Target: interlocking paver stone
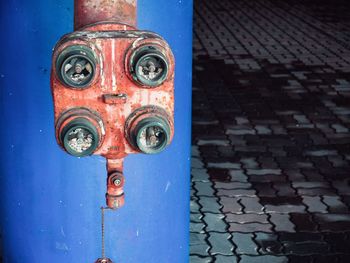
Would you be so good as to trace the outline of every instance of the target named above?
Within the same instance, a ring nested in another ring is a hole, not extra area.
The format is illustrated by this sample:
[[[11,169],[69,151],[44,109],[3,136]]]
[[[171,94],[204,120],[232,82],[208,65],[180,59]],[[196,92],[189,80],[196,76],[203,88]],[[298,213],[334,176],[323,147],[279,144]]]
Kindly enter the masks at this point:
[[[248,177],[244,172],[243,170],[231,170],[230,169],[229,174],[231,177],[231,181],[243,182],[247,182],[248,181]]]
[[[257,162],[255,158],[244,158],[239,161],[243,164],[243,166],[244,168],[249,169],[257,169],[259,167],[259,163]]]
[[[289,215],[287,214],[271,213],[270,216],[270,220],[274,225],[274,229],[275,231],[288,232],[295,232],[295,226],[291,221]]]
[[[191,213],[199,213],[200,211],[199,212],[200,207],[197,201],[198,200],[191,200],[190,203],[190,209]]]
[[[268,221],[268,216],[265,214],[248,213],[240,214],[232,214],[230,213],[226,215],[226,220],[229,222],[242,223],[240,224],[249,223],[260,223],[264,224],[265,222],[267,225]]]
[[[345,204],[340,200],[340,197],[336,196],[323,196],[322,202],[323,201],[328,207],[328,211],[334,213],[345,213],[349,212],[349,210]]]
[[[192,213],[191,211],[190,218],[191,224],[192,222],[195,223],[199,223],[203,222],[201,220],[203,217],[203,215],[199,213]]]
[[[215,186],[218,190],[219,188],[226,189],[248,189],[252,187],[253,186],[249,183],[235,182],[217,182],[216,181]]]
[[[316,212],[321,213],[327,213],[327,206],[322,201],[321,197],[319,196],[302,196],[303,200],[303,203],[308,207],[307,210],[312,213]]]
[[[340,194],[349,194],[350,192],[350,181],[348,180],[335,180],[331,182],[333,183],[332,184],[335,189],[336,187],[337,192]]]
[[[207,257],[191,256],[190,257],[190,262],[193,263],[211,263],[212,261],[212,259]]]
[[[244,256],[246,255],[242,256],[240,263],[286,263],[288,262],[288,258],[284,256],[276,256],[266,255],[257,257],[251,256]]]
[[[209,176],[206,170],[204,169],[192,169],[191,172],[192,176],[192,180],[195,181],[199,181],[208,182],[209,180]]]
[[[277,234],[257,232],[254,239],[257,244],[258,244],[259,248],[259,252],[262,254],[273,254],[277,255],[282,253],[282,248],[283,250],[282,244],[279,242]]]
[[[201,206],[201,209],[199,209],[203,212],[218,213],[222,213],[220,212],[221,206],[218,202],[218,199],[214,197],[206,197],[204,196],[200,198],[199,201],[198,201]]]
[[[210,253],[213,255],[219,254],[226,255],[233,255],[233,252],[232,252],[234,248],[233,244],[230,241],[231,235],[227,233],[219,233],[213,232],[211,233],[210,234],[209,239],[208,239],[211,246],[211,248]]]
[[[240,168],[240,164],[239,163],[235,163],[226,162],[222,163],[208,163],[207,166],[209,168],[226,169],[238,169]]]
[[[206,256],[208,251],[209,251],[210,247],[206,242],[205,240],[206,236],[206,234],[198,233],[191,233],[190,238],[191,254],[201,255],[202,256]]]
[[[194,157],[200,157],[200,153],[198,147],[199,146],[192,145],[191,148],[191,156]]]
[[[302,213],[305,212],[306,209],[305,206],[299,205],[265,205],[265,211],[269,213],[289,213],[293,212],[297,213],[298,212]]]
[[[337,155],[337,151],[335,150],[329,150],[323,149],[325,150],[321,150],[307,151],[304,153],[307,155],[320,157],[323,156],[328,156]]]
[[[270,224],[254,223],[229,223],[229,231],[235,231],[245,233],[252,233],[256,231],[265,232],[272,232],[272,229],[274,227]]]
[[[193,157],[191,160],[191,167],[194,168],[203,168],[203,163],[200,159],[196,158]]]
[[[208,196],[213,196],[214,192],[214,190],[211,182],[206,182],[200,181],[198,182],[194,182],[194,187],[196,190],[197,196],[203,196],[201,195]]]
[[[220,255],[216,255],[215,258],[216,258],[215,263],[236,263],[238,262],[238,258],[235,256],[228,256]]]
[[[294,188],[329,188],[329,184],[325,182],[293,182],[292,184]]]
[[[231,135],[241,135],[256,134],[256,131],[253,129],[227,129],[226,132],[226,134]]]
[[[198,140],[197,144],[198,146],[209,145],[226,146],[230,145],[229,144],[229,141],[225,140]]]
[[[308,195],[313,196],[318,195],[320,196],[325,195],[334,196],[338,194],[333,190],[335,189],[327,188],[299,188],[298,190],[297,188],[297,193],[302,196],[304,195]]]
[[[332,124],[331,127],[338,133],[348,133],[349,131],[350,130],[346,127],[340,124]]]
[[[261,213],[264,211],[264,207],[261,205],[258,197],[241,197],[240,199],[240,203],[242,204],[244,208],[243,208],[245,213]]]
[[[253,240],[254,236],[252,234],[244,233],[238,233],[234,232],[233,234],[232,232],[232,240],[236,246],[236,251],[239,255],[240,254],[257,255],[258,253],[257,249],[256,244]]]
[[[222,211],[225,213],[240,213],[243,211],[243,207],[242,206],[239,202],[240,198],[238,197],[226,197],[222,196],[224,197],[220,197],[220,204],[223,206]]]
[[[247,172],[249,175],[279,175],[281,174],[281,170],[279,169],[248,169]]]
[[[346,222],[350,222],[350,214],[346,213],[347,214],[315,214],[315,217],[319,219],[321,223],[322,222],[340,222],[344,221]]]
[[[225,217],[224,215],[220,214],[205,213],[204,216],[203,220],[206,224],[206,231],[227,232],[226,231],[228,226],[227,225],[223,218]]]
[[[279,196],[294,196],[296,195],[296,191],[291,185],[287,184],[284,182],[274,182],[273,184],[273,188],[276,189],[277,192],[275,193]]]
[[[191,222],[190,227],[190,232],[203,233],[204,233],[203,231],[205,227],[206,226],[202,223],[197,223]]]

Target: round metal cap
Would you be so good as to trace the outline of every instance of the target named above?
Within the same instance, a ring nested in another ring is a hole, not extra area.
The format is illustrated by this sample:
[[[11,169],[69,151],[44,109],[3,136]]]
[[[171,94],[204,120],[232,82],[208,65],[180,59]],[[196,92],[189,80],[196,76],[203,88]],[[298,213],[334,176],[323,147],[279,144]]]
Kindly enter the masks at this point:
[[[73,88],[83,88],[89,85],[93,78],[95,73],[95,68],[96,64],[95,57],[93,51],[89,48],[85,46],[78,45],[68,47],[61,52],[57,58],[56,65],[56,69],[59,79],[66,85]]]
[[[100,258],[96,260],[95,263],[113,263],[111,259],[107,258]]]
[[[168,122],[161,118],[156,116],[152,117],[146,118],[140,121],[137,125],[135,129],[135,143],[139,150],[144,153],[148,154],[152,154],[161,152],[167,145],[170,138],[170,128]]]
[[[95,126],[88,120],[84,118],[76,118],[65,126],[62,130],[61,135],[61,140],[66,151],[72,155],[78,157],[82,157],[90,155],[95,151],[98,146],[99,142],[99,137],[98,132]]]
[[[136,50],[134,54],[131,59],[131,72],[134,79],[136,81],[142,85],[147,86],[155,87],[160,85],[164,82],[167,77],[168,73],[168,62],[166,58],[156,47],[152,46],[147,46]]]

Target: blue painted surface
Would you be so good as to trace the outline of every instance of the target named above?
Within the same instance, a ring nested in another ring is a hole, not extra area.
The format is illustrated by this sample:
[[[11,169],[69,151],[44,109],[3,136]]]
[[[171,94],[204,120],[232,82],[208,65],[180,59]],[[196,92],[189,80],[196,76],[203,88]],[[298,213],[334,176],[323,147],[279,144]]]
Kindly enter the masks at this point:
[[[12,0],[0,2],[0,25],[3,38],[0,53],[0,122],[1,216],[1,230],[4,262],[16,263],[67,262],[93,262],[100,254],[100,206],[104,204],[105,182],[106,176],[104,159],[99,157],[73,158],[59,149],[54,138],[53,109],[49,80],[52,48],[61,35],[73,30],[73,0],[43,1]],[[192,0],[139,0],[138,21],[139,28],[152,30],[163,35],[172,47],[176,58],[176,98],[175,113],[176,133],[172,145],[163,153],[156,155],[130,155],[125,164],[126,188],[126,205],[118,211],[106,214],[106,254],[116,262],[177,263],[188,262],[189,187],[191,91]]]

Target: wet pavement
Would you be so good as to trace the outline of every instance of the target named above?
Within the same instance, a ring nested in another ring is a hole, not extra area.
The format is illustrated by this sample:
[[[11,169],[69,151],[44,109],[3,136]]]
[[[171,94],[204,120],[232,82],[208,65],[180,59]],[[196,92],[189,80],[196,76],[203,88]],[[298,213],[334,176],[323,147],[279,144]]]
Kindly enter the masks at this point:
[[[309,262],[350,262],[350,51],[350,1],[318,1],[286,0],[282,1],[264,0],[196,0],[195,5],[194,40],[193,127],[190,262],[242,263]]]

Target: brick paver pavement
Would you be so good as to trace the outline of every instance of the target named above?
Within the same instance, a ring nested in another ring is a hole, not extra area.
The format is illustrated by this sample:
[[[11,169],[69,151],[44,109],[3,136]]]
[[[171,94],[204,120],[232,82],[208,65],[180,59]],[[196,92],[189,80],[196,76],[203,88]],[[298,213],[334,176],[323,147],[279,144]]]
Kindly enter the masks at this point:
[[[191,219],[190,263],[201,262],[231,263],[276,262],[350,262],[350,38],[350,1],[254,0],[196,0],[195,4],[194,49],[193,122]]]

